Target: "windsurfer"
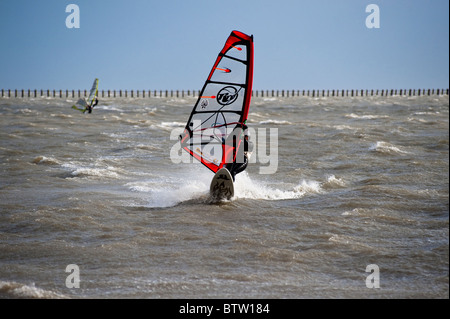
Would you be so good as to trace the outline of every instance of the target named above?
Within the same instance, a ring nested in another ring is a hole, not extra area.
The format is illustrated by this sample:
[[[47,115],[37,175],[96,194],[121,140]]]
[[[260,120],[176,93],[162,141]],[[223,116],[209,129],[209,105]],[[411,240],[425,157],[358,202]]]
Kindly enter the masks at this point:
[[[95,98],[94,102],[93,103],[91,107],[91,105],[87,105],[86,108],[87,111],[88,109],[88,113],[92,113],[93,108],[98,104],[98,98]]]
[[[248,161],[252,151],[253,145],[251,141],[249,141],[249,137],[248,128],[244,123],[242,126],[242,130],[244,131],[243,148],[243,161],[239,161],[239,156],[235,156],[237,160],[227,164],[226,165],[225,167],[229,170],[233,178],[233,181],[235,181],[235,175],[240,173],[244,171],[247,167],[248,165]]]

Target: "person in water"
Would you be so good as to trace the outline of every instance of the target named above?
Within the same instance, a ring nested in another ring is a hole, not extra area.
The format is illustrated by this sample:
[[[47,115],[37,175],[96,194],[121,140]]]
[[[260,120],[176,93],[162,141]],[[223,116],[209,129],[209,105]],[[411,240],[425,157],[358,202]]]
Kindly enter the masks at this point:
[[[94,103],[93,103],[91,107],[91,105],[87,105],[86,108],[87,111],[88,109],[88,113],[92,113],[93,108],[98,104],[98,98],[95,98]]]
[[[236,161],[229,163],[225,166],[230,172],[234,182],[236,175],[242,172],[246,169],[248,165],[248,161],[252,151],[253,146],[251,141],[249,141],[249,137],[248,128],[244,123],[241,127],[243,131],[244,136],[243,141],[243,145],[239,146],[238,154],[234,154],[236,158]],[[237,135],[233,135],[234,139]],[[235,140],[232,141],[235,142]],[[244,152],[242,153],[239,152]],[[243,156],[243,161],[242,159]]]

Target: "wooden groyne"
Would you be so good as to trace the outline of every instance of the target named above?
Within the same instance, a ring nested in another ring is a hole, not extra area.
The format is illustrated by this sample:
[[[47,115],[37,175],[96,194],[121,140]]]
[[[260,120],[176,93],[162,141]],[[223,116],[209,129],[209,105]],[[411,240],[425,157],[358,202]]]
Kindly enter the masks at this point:
[[[352,90],[345,89],[339,90],[252,90],[252,97],[336,97],[391,96],[416,96],[449,95],[449,88],[445,89],[402,89]],[[193,90],[99,90],[99,97],[106,98],[134,98],[167,97],[199,97],[200,91]],[[20,90],[2,89],[0,97],[17,98],[57,97],[60,98],[76,98],[87,97],[90,91],[86,90],[29,90]]]

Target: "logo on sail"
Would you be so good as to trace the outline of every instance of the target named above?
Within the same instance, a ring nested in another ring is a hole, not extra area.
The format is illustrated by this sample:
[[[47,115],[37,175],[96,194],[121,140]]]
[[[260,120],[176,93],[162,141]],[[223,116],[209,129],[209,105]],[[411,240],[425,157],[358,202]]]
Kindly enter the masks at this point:
[[[216,99],[219,104],[224,106],[227,105],[231,104],[237,99],[238,95],[238,91],[235,87],[231,86],[226,86],[219,91]]]
[[[202,109],[206,109],[206,107],[207,107],[209,103],[208,100],[204,99],[201,101],[201,107]]]

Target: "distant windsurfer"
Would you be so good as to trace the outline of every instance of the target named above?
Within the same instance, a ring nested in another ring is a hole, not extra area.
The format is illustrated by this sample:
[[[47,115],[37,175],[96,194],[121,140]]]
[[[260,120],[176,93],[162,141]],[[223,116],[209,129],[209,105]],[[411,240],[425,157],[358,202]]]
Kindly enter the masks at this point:
[[[241,128],[242,128],[244,136],[243,141],[243,148],[239,147],[237,152],[241,152],[243,149],[243,153],[240,157],[239,154],[234,154],[236,160],[230,163],[225,166],[230,172],[233,178],[233,181],[235,181],[235,175],[241,173],[246,169],[248,165],[248,161],[252,151],[253,146],[251,141],[249,141],[249,137],[248,128],[246,124],[242,124]],[[241,158],[243,154],[243,162]],[[231,136],[235,137],[235,135],[231,135]]]
[[[93,108],[98,104],[98,98],[95,98],[95,99],[92,105],[87,105],[86,107],[86,111],[87,109],[88,113],[92,113]]]
[[[98,79],[97,77],[94,81],[88,97],[87,100],[85,97],[81,98],[73,105],[72,104],[72,108],[80,111],[84,113],[88,110],[88,113],[92,113],[93,108],[98,104],[98,100],[97,96],[98,92]]]

